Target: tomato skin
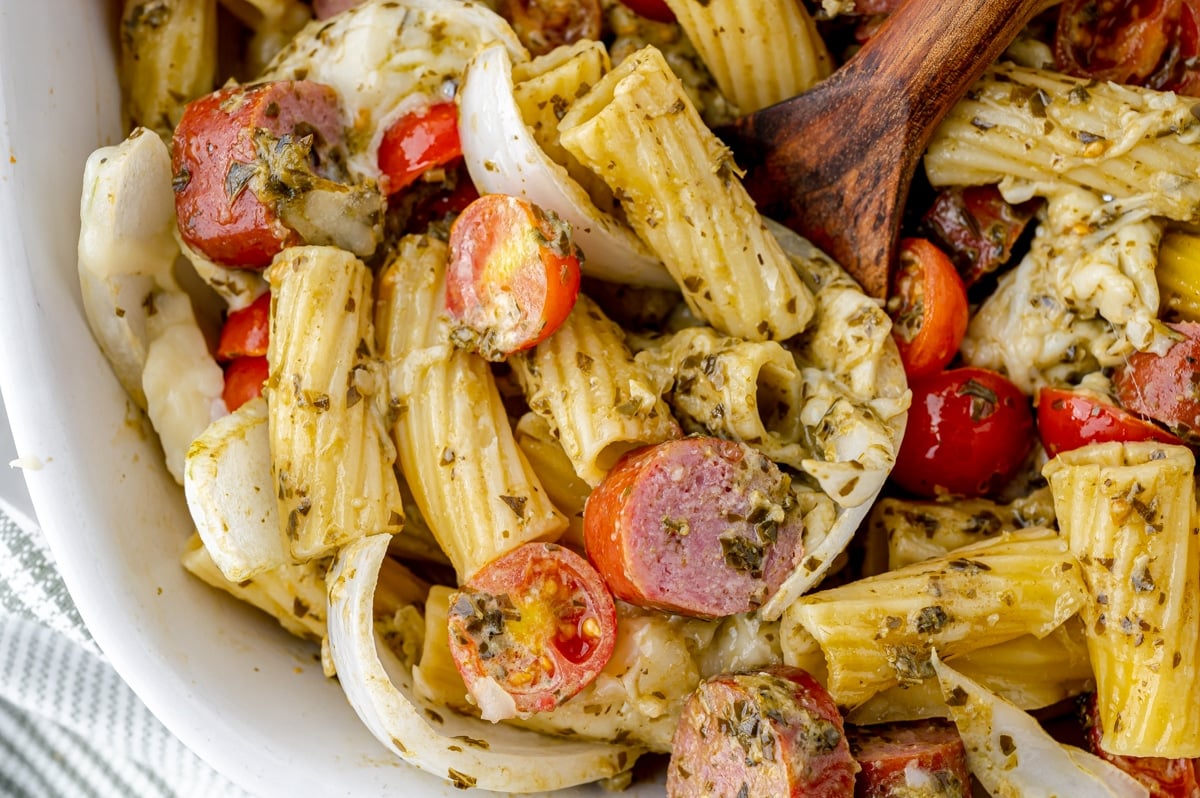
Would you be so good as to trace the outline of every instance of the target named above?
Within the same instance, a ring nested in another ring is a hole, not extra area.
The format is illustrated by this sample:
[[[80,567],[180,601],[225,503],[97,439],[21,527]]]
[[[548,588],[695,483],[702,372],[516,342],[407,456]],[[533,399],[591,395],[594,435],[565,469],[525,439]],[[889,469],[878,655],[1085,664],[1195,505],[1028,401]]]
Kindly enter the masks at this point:
[[[1055,38],[1055,60],[1060,70],[1080,77],[1138,85],[1190,94],[1200,92],[1200,71],[1195,63],[1200,51],[1196,25],[1200,17],[1200,3],[1195,0],[1068,0],[1061,4]]]
[[[558,544],[527,543],[486,565],[471,580],[451,596],[448,622],[451,654],[471,694],[480,698],[479,685],[498,686],[512,698],[513,706],[508,712],[486,700],[479,701],[485,719],[495,719],[552,710],[591,683],[611,658],[616,638],[616,606],[595,569],[583,558]]]
[[[234,358],[224,367],[224,380],[223,398],[227,408],[231,412],[250,400],[262,395],[263,386],[270,374],[266,356],[248,356]]]
[[[458,111],[455,102],[443,102],[434,104],[405,115],[394,122],[385,132],[378,151],[377,160],[383,176],[380,182],[380,189],[389,196],[410,185],[429,169],[450,164],[462,156],[458,125]]]
[[[1028,400],[1012,382],[996,372],[976,367],[962,367],[921,379],[910,384],[913,396],[906,431],[891,478],[893,482],[912,494],[929,498],[947,494],[971,497],[992,493],[1006,483],[1021,465],[1033,444],[1033,419]]]
[[[957,352],[965,334],[968,322],[968,307],[965,287],[949,258],[932,243],[924,239],[906,238],[901,241],[898,266],[894,273],[887,309],[893,321],[893,336],[897,343],[906,373],[910,380],[936,373],[948,365]]]
[[[248,306],[229,314],[221,330],[216,352],[217,359],[222,362],[245,356],[266,356],[268,347],[270,318],[270,292],[265,292]]]
[[[1138,414],[1160,422],[1182,437],[1193,440],[1200,434],[1200,322],[1181,322],[1167,325],[1182,336],[1163,356],[1148,352],[1136,352],[1113,374],[1113,383],[1118,399],[1124,407]]]
[[[531,348],[554,332],[570,314],[579,292],[581,255],[570,237],[570,225],[522,198],[490,193],[471,203],[455,221],[450,231],[446,297],[446,306],[450,316],[462,326],[455,333],[456,342],[492,360],[500,360],[509,354]]]
[[[1045,387],[1040,390],[1037,397],[1037,427],[1040,440],[1048,455],[1052,457],[1064,451],[1069,451],[1091,443],[1111,442],[1156,441],[1168,444],[1181,444],[1180,439],[1165,430],[1111,403],[1103,401],[1085,392],[1059,388]]]
[[[499,13],[511,23],[520,40],[533,55],[545,54],[559,46],[585,39],[599,40],[601,32],[601,8],[599,0],[504,0],[500,4]]]
[[[1200,798],[1200,761],[1186,758],[1136,757],[1110,754],[1101,748],[1102,730],[1095,693],[1090,693],[1080,699],[1080,705],[1087,746],[1092,753],[1116,766],[1134,778],[1149,790],[1150,798]]]
[[[254,130],[263,128],[275,136],[314,134],[314,151],[319,159],[341,141],[341,129],[338,114],[338,96],[331,87],[309,81],[282,81],[255,85],[229,87],[193,101],[185,109],[174,135],[172,153],[176,209],[181,236],[187,244],[217,264],[254,269],[265,268],[283,247],[301,242],[299,236],[279,220],[274,211],[247,187],[238,188],[231,200],[229,181],[232,168],[257,162]]]
[[[620,0],[621,4],[627,7],[639,15],[654,21],[664,23],[671,23],[676,21],[676,16],[664,0]]]
[[[996,186],[988,186],[954,187],[940,191],[931,207],[922,218],[922,225],[929,230],[932,237],[949,255],[965,284],[969,287],[1007,262],[1015,245],[1040,204],[1037,199],[1015,206],[1004,200]]]

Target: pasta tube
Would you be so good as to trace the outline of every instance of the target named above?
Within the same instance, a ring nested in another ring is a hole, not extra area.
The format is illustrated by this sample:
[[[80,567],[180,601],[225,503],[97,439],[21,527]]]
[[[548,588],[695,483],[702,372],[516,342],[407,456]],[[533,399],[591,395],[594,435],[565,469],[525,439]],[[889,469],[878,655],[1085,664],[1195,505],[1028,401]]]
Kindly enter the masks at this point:
[[[624,61],[571,107],[558,126],[562,143],[580,162],[597,173],[618,196],[634,230],[664,262],[694,313],[722,332],[749,340],[788,339],[802,331],[814,312],[814,300],[775,238],[765,229],[752,200],[742,186],[728,150],[706,126],[659,50],[649,45]]]
[[[783,624],[801,624],[819,643],[829,667],[829,692],[841,706],[853,708],[891,685],[916,683],[932,676],[930,656],[935,647],[946,659],[1027,634],[1043,637],[1082,607],[1086,598],[1079,568],[1064,541],[1045,528],[1007,534],[981,544],[958,549],[939,558],[801,597],[785,611]]]
[[[349,252],[330,247],[293,247],[280,252],[266,274],[273,293],[268,358],[270,373],[266,388],[272,468],[279,506],[279,517],[292,557],[300,561],[319,557],[355,538],[370,534],[399,532],[403,522],[403,505],[394,471],[395,450],[387,433],[381,403],[386,393],[382,365],[374,358],[374,335],[371,317],[371,272]]]
[[[554,504],[568,519],[570,526],[560,543],[582,551],[584,547],[583,530],[583,514],[586,501],[592,488],[576,474],[573,466],[546,420],[532,412],[527,412],[519,419],[515,429],[516,441]]]
[[[640,352],[636,358],[655,376],[659,393],[665,396],[687,433],[706,432],[752,445],[773,459],[796,466],[809,455],[798,443],[802,430],[800,413],[803,402],[803,380],[793,355],[776,341],[754,342],[725,337],[708,328],[692,327],[680,331],[655,348]]]
[[[1186,447],[1143,442],[1096,444],[1060,454],[1042,469],[1051,486],[1061,527],[1082,566],[1089,597],[1082,610],[1097,687],[1097,703],[1103,729],[1102,747],[1110,753],[1129,756],[1192,757],[1200,756],[1200,713],[1180,709],[1200,705],[1197,670],[1200,659],[1200,548],[1196,533],[1194,458]]]
[[[925,158],[926,171],[934,186],[998,184],[1008,200],[1018,200],[1074,187],[1118,199],[1131,200],[1144,216],[1161,216],[1181,221],[1195,220],[1200,203],[1200,158],[1200,127],[1192,112],[1195,100],[1174,94],[1082,79],[1002,62],[988,69],[963,100],[948,113],[932,139]]]
[[[180,118],[187,102],[211,91],[215,81],[217,57],[217,23],[216,0],[126,0],[121,21],[120,77],[129,127],[145,126],[168,138]]]
[[[636,447],[679,437],[679,427],[660,398],[647,371],[630,355],[621,330],[588,298],[582,294],[564,324],[550,337],[525,354],[509,359],[532,409],[548,422],[579,477],[592,486],[598,484],[623,454]]]
[[[668,0],[668,5],[709,69],[722,92],[742,113],[750,113],[802,93],[833,72],[832,59],[811,17],[803,4],[792,0],[771,0],[749,4],[741,0],[710,0],[704,3],[693,0]]]
[[[448,346],[420,349],[392,369],[397,415],[393,428],[403,473],[429,526],[457,572],[460,582],[468,581],[483,565],[524,543],[536,540],[556,540],[568,526],[567,519],[555,508],[517,445],[490,367],[481,357]]]

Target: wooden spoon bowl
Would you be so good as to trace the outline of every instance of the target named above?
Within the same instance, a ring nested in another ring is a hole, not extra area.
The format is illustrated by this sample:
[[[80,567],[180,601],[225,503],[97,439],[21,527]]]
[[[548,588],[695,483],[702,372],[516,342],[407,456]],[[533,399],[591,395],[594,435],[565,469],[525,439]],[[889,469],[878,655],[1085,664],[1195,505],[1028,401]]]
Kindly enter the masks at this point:
[[[808,92],[741,118],[718,131],[747,173],[746,185],[764,213],[794,229],[831,255],[858,280],[868,294],[881,298],[886,296],[890,266],[895,258],[901,218],[914,171],[937,125],[990,63],[994,61],[1035,14],[1053,4],[1054,0],[907,0],[851,60]]]

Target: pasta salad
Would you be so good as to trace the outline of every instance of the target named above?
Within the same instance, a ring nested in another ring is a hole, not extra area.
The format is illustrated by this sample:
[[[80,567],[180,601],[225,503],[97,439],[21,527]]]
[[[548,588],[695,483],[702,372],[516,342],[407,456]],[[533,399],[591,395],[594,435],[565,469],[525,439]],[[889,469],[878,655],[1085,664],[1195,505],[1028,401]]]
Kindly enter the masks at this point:
[[[126,391],[151,420],[196,524],[180,560],[194,576],[274,616],[288,632],[312,640],[364,725],[398,757],[462,787],[526,794],[593,782],[625,788],[661,758],[668,796],[725,796],[1200,795],[1197,665],[1200,660],[1200,568],[1194,450],[1200,437],[1200,117],[1195,4],[1068,1],[1039,15],[942,121],[923,160],[887,298],[870,297],[838,264],[800,236],[762,216],[716,126],[812,88],[884,24],[900,3],[707,0],[126,0],[120,25],[127,139],[88,158],[81,209],[79,281],[91,329]]]

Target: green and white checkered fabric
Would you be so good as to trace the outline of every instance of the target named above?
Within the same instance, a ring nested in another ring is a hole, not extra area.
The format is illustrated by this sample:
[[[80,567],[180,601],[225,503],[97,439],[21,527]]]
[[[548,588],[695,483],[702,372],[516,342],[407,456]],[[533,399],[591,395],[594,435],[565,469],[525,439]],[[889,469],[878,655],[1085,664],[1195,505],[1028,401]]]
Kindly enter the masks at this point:
[[[39,529],[18,511],[0,499],[0,795],[4,798],[173,798],[247,795],[200,760],[157,721],[106,661],[84,625],[56,569]]]

